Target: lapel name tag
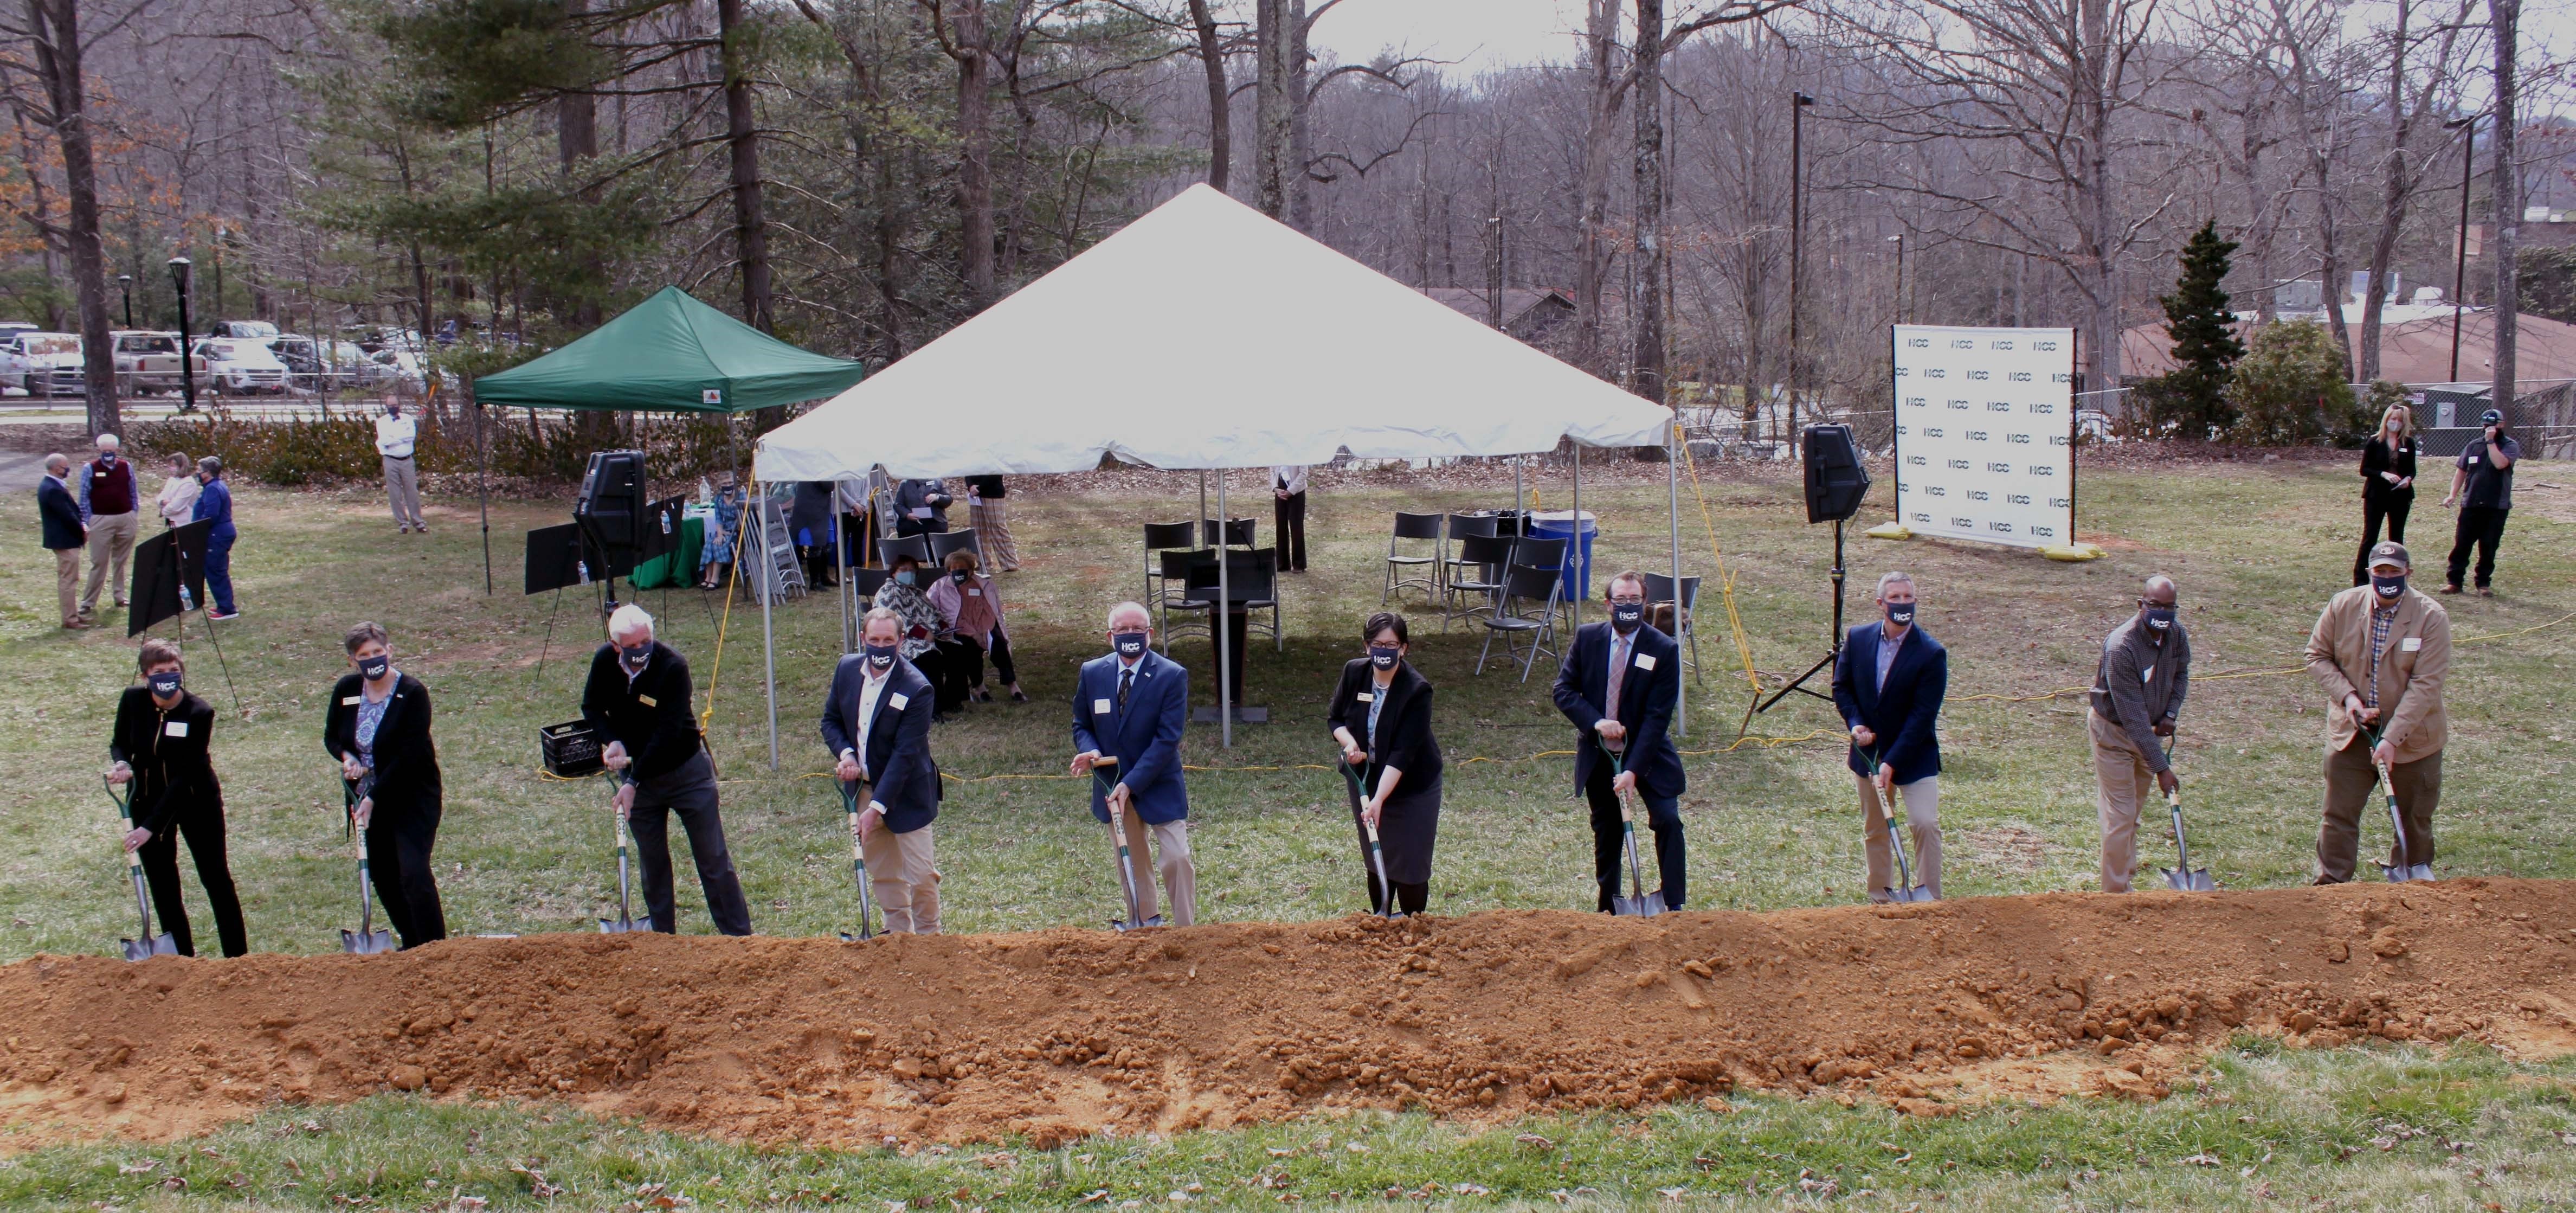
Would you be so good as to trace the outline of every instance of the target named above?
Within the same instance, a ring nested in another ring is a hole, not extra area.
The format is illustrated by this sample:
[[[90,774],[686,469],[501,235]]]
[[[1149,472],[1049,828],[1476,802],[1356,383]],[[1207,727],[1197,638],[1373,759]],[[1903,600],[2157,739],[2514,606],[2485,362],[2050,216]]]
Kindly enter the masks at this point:
[[[172,737],[186,737],[188,733],[188,725],[186,721],[173,720],[165,722],[164,735]]]
[[[2149,667],[2142,671],[2141,676],[2142,683],[2151,682],[2155,673],[2154,667]]]
[[[637,698],[640,703],[647,707],[658,707],[658,701],[652,696],[639,694]]]
[[[980,587],[969,587],[966,592],[969,597],[981,597]]]
[[[1635,656],[1633,664],[1636,668],[1647,671],[1652,671],[1656,665],[1656,659],[1650,655],[1640,653]]]
[[[888,697],[888,704],[893,710],[900,711],[906,708],[909,701],[906,695],[899,693],[890,693]]]
[[[1105,715],[1112,714],[1114,710],[1113,701],[1107,698],[1097,698],[1094,702],[1094,712],[1098,715]]]
[[[356,695],[352,695],[342,698],[340,702],[344,706],[355,706],[361,703],[361,697]]]
[[[2419,652],[2422,645],[2422,638],[2418,636],[2403,637],[2400,644],[2400,650],[2404,652]]]
[[[1373,693],[1369,692],[1359,692],[1354,695],[1356,700],[1362,702],[1373,702],[1375,697]]]

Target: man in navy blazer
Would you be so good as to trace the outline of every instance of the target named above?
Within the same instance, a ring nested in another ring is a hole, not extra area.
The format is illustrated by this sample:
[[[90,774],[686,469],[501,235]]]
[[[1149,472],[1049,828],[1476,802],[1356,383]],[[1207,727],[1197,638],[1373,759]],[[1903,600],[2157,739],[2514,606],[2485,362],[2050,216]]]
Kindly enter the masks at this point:
[[[1668,731],[1679,702],[1679,647],[1673,639],[1644,622],[1644,583],[1641,574],[1626,570],[1609,582],[1610,622],[1580,627],[1563,661],[1552,691],[1556,706],[1580,730],[1574,766],[1576,782],[1590,804],[1600,911],[1609,912],[1625,880],[1620,795],[1636,794],[1647,807],[1666,909],[1681,910],[1687,894],[1685,839],[1676,799],[1686,788],[1686,773]],[[1621,757],[1605,757],[1605,748]]]
[[[1107,621],[1112,653],[1086,662],[1078,675],[1073,702],[1072,737],[1077,751],[1069,767],[1074,775],[1090,774],[1095,764],[1113,764],[1117,779],[1104,796],[1096,779],[1091,807],[1096,820],[1110,822],[1109,802],[1118,802],[1129,852],[1142,860],[1150,831],[1173,926],[1192,925],[1195,914],[1195,874],[1187,837],[1187,800],[1179,751],[1188,713],[1188,671],[1151,650],[1151,614],[1141,605],[1130,600],[1112,608]],[[1151,873],[1136,874],[1139,922],[1154,918],[1157,905]]]
[[[1865,823],[1869,900],[1887,903],[1896,878],[1879,797],[1903,800],[1914,849],[1914,878],[1937,898],[1940,893],[1942,839],[1938,821],[1940,755],[1935,727],[1947,686],[1946,650],[1917,624],[1915,589],[1908,573],[1892,571],[1880,577],[1875,598],[1884,619],[1852,628],[1837,658],[1833,686],[1835,703],[1853,738],[1846,763],[1855,775]],[[1873,783],[1870,755],[1881,760]]]
[[[820,724],[823,740],[837,758],[836,777],[853,784],[862,806],[855,827],[874,898],[883,909],[888,933],[939,934],[939,900],[932,825],[943,795],[939,773],[928,747],[936,697],[926,677],[899,655],[904,622],[891,608],[869,610],[862,622],[862,653],[842,657],[836,668]]]
[[[48,455],[43,464],[45,471],[37,490],[43,546],[56,556],[61,628],[78,630],[92,626],[79,612],[77,598],[79,586],[79,556],[87,541],[87,528],[82,520],[77,500],[66,483],[71,467],[68,457],[58,453]]]

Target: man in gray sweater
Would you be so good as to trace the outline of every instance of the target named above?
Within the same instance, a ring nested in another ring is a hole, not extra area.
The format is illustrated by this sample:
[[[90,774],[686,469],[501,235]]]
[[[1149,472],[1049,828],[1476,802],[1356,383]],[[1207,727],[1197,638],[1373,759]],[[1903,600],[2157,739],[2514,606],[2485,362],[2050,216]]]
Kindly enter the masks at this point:
[[[2137,613],[2106,637],[2088,716],[2098,790],[2103,890],[2114,893],[2128,893],[2136,863],[2136,832],[2142,805],[2153,796],[2174,791],[2178,785],[2158,738],[2171,737],[2188,688],[2190,649],[2185,629],[2178,621],[2177,588],[2170,578],[2156,574],[2145,581]]]

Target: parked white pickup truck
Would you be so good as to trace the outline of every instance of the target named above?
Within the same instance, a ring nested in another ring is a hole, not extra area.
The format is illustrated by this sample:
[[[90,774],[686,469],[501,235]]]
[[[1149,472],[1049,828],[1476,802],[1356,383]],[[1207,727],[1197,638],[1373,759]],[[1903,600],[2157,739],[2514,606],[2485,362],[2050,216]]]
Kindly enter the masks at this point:
[[[121,394],[135,394],[143,392],[177,392],[182,386],[179,335],[173,332],[121,330],[112,333],[115,369]],[[201,380],[208,375],[208,362],[201,356],[195,356],[192,370]]]

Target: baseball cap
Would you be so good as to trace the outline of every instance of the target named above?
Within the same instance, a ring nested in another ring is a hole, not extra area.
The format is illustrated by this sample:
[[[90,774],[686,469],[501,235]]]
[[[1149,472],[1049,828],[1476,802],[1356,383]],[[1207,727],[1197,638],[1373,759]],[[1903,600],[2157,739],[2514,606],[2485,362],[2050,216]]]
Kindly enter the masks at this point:
[[[2483,412],[2481,419],[2482,424],[2496,424],[2503,421],[2503,415],[2499,409],[2489,408]]]
[[[2411,559],[2407,548],[2401,543],[2394,541],[2383,541],[2373,546],[2369,555],[2369,562],[2373,567],[2385,563],[2391,563],[2411,570]]]

